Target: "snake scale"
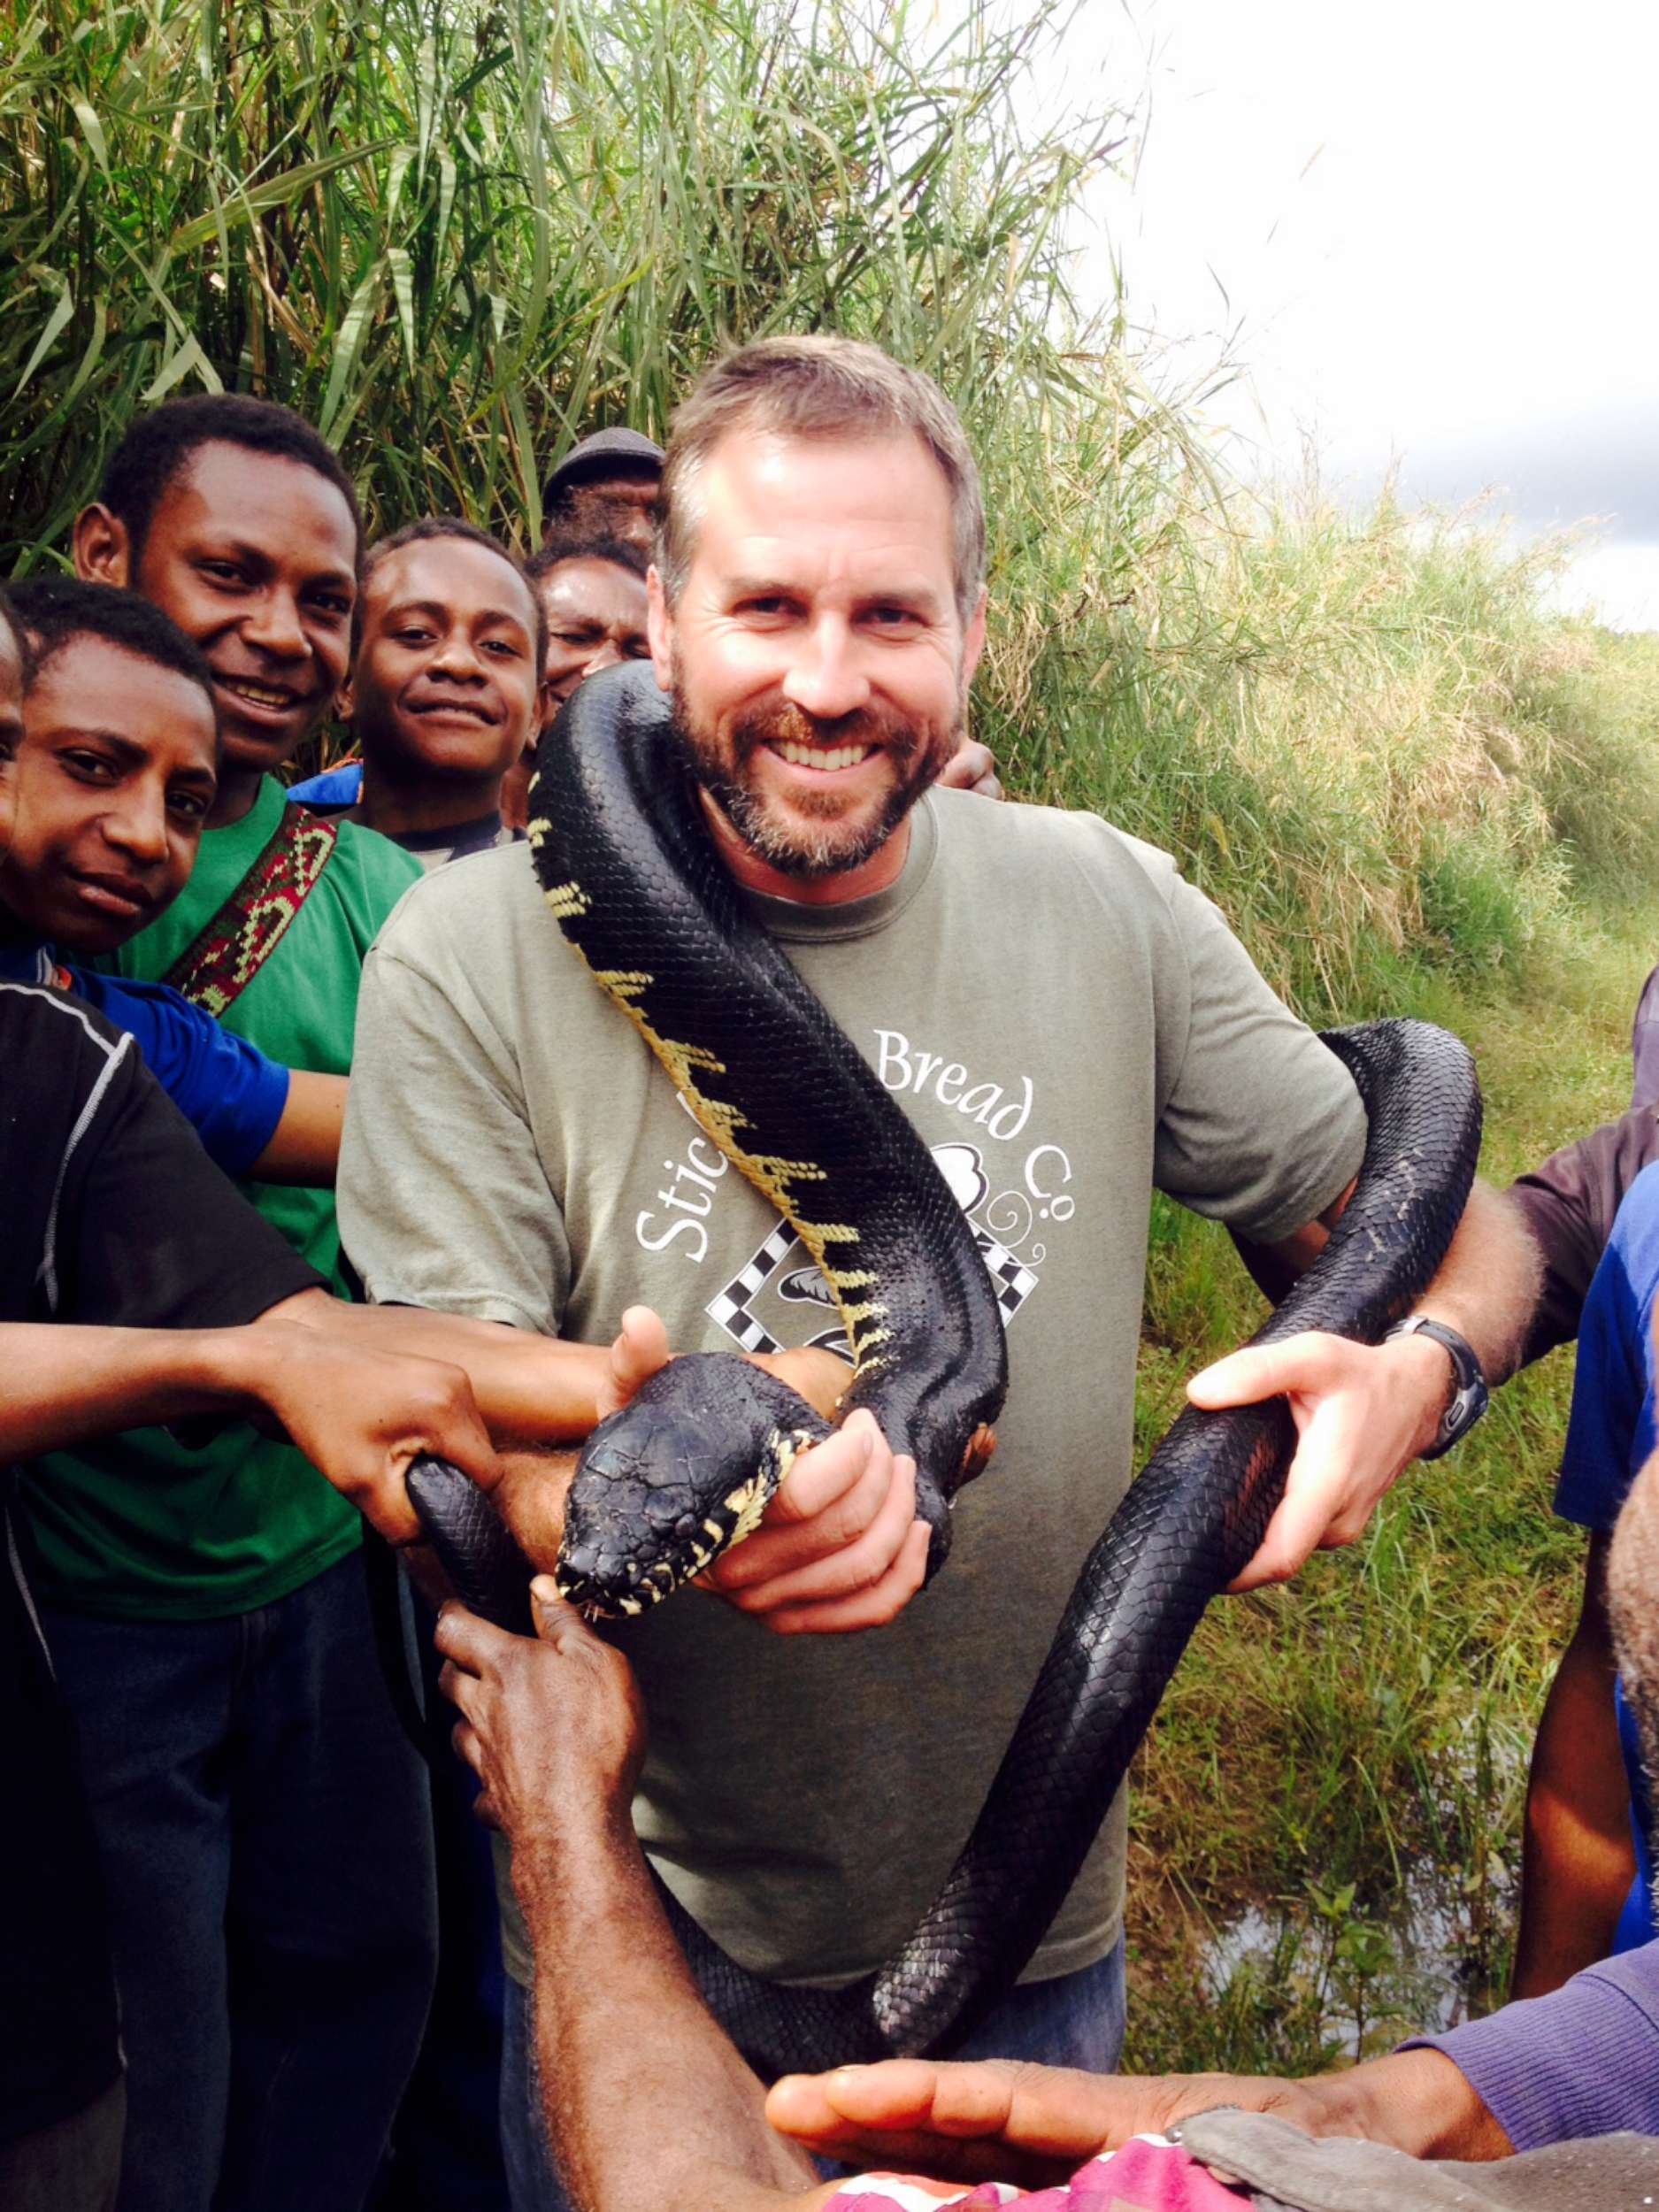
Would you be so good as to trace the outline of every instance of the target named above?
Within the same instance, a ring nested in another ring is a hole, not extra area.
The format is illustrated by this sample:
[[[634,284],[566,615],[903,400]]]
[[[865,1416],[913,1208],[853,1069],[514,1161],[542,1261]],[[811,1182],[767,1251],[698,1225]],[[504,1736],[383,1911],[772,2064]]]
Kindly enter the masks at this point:
[[[641,1028],[709,1134],[790,1219],[823,1267],[846,1319],[857,1369],[843,1405],[869,1404],[896,1448],[916,1450],[935,1566],[948,1546],[951,1494],[981,1456],[1006,1384],[1000,1317],[965,1221],[920,1140],[744,904],[710,844],[660,695],[642,666],[585,684],[541,746],[533,799],[534,866],[560,926],[604,987]],[[657,1885],[705,2000],[762,2075],[950,2048],[1010,1989],[1076,1876],[1204,1607],[1251,1555],[1281,1494],[1294,1432],[1284,1401],[1223,1413],[1183,1412],[1157,1448],[1088,1556],[979,1816],[947,1881],[905,1943],[878,1971],[840,1991],[772,1985],[734,1964]],[[559,1584],[592,1609],[638,1611],[752,1524],[792,1455],[826,1426],[793,1393],[730,1355],[678,1359],[589,1440],[572,1496]],[[1442,1256],[1468,1194],[1479,1143],[1480,1100],[1471,1061],[1459,1041],[1426,1024],[1388,1020],[1325,1036],[1355,1078],[1369,1114],[1369,1140],[1355,1193],[1322,1254],[1252,1341],[1267,1343],[1310,1327],[1371,1342],[1416,1300]],[[411,1470],[410,1492],[464,1599],[505,1626],[527,1626],[526,1566],[480,1493],[456,1471],[429,1460]]]

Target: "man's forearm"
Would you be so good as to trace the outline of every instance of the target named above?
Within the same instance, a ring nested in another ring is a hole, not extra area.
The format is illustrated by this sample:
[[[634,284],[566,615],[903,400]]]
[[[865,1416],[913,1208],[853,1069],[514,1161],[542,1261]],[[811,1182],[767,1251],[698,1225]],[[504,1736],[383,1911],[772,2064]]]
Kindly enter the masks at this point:
[[[1475,1350],[1488,1381],[1496,1383],[1516,1371],[1540,1293],[1541,1265],[1538,1248],[1517,1209],[1483,1182],[1477,1180],[1445,1261],[1417,1304],[1417,1310],[1458,1331]]]
[[[340,1142],[349,1087],[348,1078],[293,1070],[284,1110],[266,1146],[249,1172],[260,1180],[331,1188],[335,1183]]]
[[[1286,2108],[1285,2116],[1313,2134],[1357,2137],[1388,2145],[1418,2157],[1475,2162],[1508,2156],[1513,2147],[1506,2133],[1455,2063],[1439,2051],[1417,2048],[1366,2062],[1344,2072],[1308,2080],[1300,2085],[1308,2101],[1304,2110]]]
[[[518,1839],[512,1876],[535,1947],[535,2034],[541,2081],[553,2086],[547,2116],[556,2162],[572,2200],[586,2212],[641,2212],[641,2208],[718,2206],[721,2212],[772,2212],[815,2201],[813,2169],[765,2123],[762,2085],[706,2010],[662,1912],[631,1829],[566,1823],[558,1834]]]
[[[1540,1263],[1537,1248],[1516,1210],[1487,1185],[1477,1179],[1445,1259],[1412,1310],[1457,1331],[1474,1350],[1488,1383],[1501,1382],[1517,1368],[1538,1294]],[[1402,1402],[1411,1413],[1414,1432],[1409,1454],[1420,1454],[1434,1441],[1449,1400],[1453,1377],[1450,1356],[1433,1339],[1420,1333],[1384,1346],[1395,1374]]]
[[[380,1350],[442,1360],[466,1371],[480,1411],[495,1433],[530,1444],[576,1443],[586,1438],[600,1417],[603,1394],[612,1381],[611,1348],[539,1335],[503,1324],[414,1307],[352,1303],[313,1289],[272,1309],[261,1320],[291,1321],[336,1332],[342,1343],[361,1342]],[[846,1363],[830,1353],[811,1347],[754,1360],[795,1388],[826,1417],[833,1412],[850,1375]]]
[[[1511,1994],[1517,1998],[1543,1995],[1607,1955],[1635,1870],[1629,1797],[1614,1713],[1612,1655],[1580,1634],[1568,1647],[1551,1687],[1532,1751],[1525,1816],[1521,1910]]]
[[[0,1325],[0,1370],[6,1380],[0,1400],[0,1458],[26,1458],[130,1427],[205,1415],[255,1412],[265,1404],[263,1380],[275,1355],[273,1344],[261,1341],[257,1325],[215,1330],[151,1329],[21,1323]]]
[[[313,1290],[285,1302],[260,1320],[294,1321],[334,1333],[339,1342],[446,1362],[466,1371],[480,1410],[494,1432],[551,1443],[579,1440],[591,1431],[597,1417],[597,1397],[609,1372],[606,1349],[545,1337],[502,1324],[410,1307],[356,1304]]]

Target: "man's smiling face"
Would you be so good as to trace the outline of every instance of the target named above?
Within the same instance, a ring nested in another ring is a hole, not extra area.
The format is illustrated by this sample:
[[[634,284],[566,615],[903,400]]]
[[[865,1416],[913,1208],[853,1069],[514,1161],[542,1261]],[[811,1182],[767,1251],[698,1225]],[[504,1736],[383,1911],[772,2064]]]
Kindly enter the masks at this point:
[[[536,605],[529,582],[496,551],[463,538],[436,537],[410,541],[373,562],[365,588],[359,644],[352,673],[351,710],[356,735],[367,760],[396,774],[478,778],[501,774],[518,759],[535,726],[541,674],[537,664]]]
[[[953,753],[983,634],[982,606],[964,626],[955,597],[951,501],[942,470],[916,435],[800,438],[738,430],[716,443],[687,495],[695,502],[692,557],[680,595],[671,610],[655,570],[651,580],[651,641],[659,680],[674,693],[677,719],[734,869],[751,887],[785,892],[814,881],[852,897],[896,873],[903,851],[894,833]]]
[[[58,648],[39,669],[27,694],[17,769],[15,830],[9,856],[0,867],[0,897],[16,918],[68,953],[90,955],[112,951],[165,910],[188,882],[215,793],[217,746],[213,710],[199,682],[99,636],[83,634]]]
[[[252,772],[273,770],[317,731],[330,710],[348,667],[357,549],[353,517],[338,487],[301,462],[214,439],[196,449],[162,492],[128,574],[121,578],[168,615],[202,650],[212,670],[227,764]]]

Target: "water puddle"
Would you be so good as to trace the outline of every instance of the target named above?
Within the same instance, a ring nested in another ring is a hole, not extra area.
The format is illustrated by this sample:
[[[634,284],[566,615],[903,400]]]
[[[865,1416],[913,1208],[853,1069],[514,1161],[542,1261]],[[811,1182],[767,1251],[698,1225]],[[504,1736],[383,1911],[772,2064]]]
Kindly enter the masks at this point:
[[[1323,1888],[1312,1881],[1292,1901],[1252,1904],[1212,1936],[1202,1955],[1201,1977],[1213,2013],[1301,2064],[1317,2053],[1334,2059],[1373,2055],[1413,2031],[1442,2032],[1503,2001],[1519,1885],[1501,1841],[1517,1824],[1523,1743],[1505,1747],[1499,1759],[1481,1730],[1467,1743],[1442,1747],[1423,1808],[1438,1846],[1398,1870],[1378,1868],[1364,1895],[1352,1881]]]

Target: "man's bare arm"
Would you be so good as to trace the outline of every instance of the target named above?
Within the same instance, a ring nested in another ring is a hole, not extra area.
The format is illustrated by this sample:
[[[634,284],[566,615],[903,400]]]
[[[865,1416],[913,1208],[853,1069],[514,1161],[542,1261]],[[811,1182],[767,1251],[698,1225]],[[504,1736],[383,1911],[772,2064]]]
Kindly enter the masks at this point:
[[[338,1343],[444,1361],[465,1370],[487,1422],[497,1433],[548,1443],[577,1441],[588,1434],[608,1405],[600,1406],[610,1373],[611,1350],[543,1336],[503,1324],[404,1306],[351,1303],[319,1289],[303,1292],[271,1310],[261,1321],[290,1323],[310,1328]]]
[[[462,1714],[456,1746],[482,1780],[481,1815],[504,1829],[512,1845],[512,1878],[534,1946],[536,2047],[553,2153],[569,2193],[588,2212],[641,2212],[708,2206],[733,2212],[806,2212],[834,2193],[765,2123],[762,2086],[706,2010],[663,1916],[632,1829],[629,1806],[643,1750],[643,1718],[627,1665],[541,1582],[535,1586],[538,1639],[509,1637],[456,1605],[444,1608],[436,1640],[447,1660],[442,1685]]]
[[[1581,1616],[1551,1686],[1533,1749],[1525,1804],[1521,1911],[1511,1995],[1540,1996],[1607,1955],[1635,1869],[1628,1787],[1619,1743],[1613,1694],[1617,1667],[1606,1605],[1605,1572],[1609,1538],[1597,1534],[1590,1539]]]
[[[1253,1402],[1280,1393],[1287,1396],[1299,1430],[1299,1444],[1282,1502],[1257,1552],[1232,1586],[1237,1591],[1289,1578],[1316,1549],[1340,1547],[1358,1538],[1377,1504],[1410,1459],[1432,1442],[1446,1409],[1451,1381],[1450,1356],[1432,1340],[1412,1335],[1371,1348],[1313,1332],[1231,1355],[1193,1379],[1187,1389],[1194,1402],[1207,1409]],[[1508,1374],[1517,1362],[1537,1294],[1538,1250],[1516,1210],[1478,1181],[1443,1263],[1416,1307],[1464,1335],[1492,1377]],[[1335,1208],[1268,1251],[1276,1266],[1294,1271],[1311,1263],[1347,1196]]]
[[[250,1172],[255,1179],[279,1183],[328,1187],[334,1186],[349,1086],[347,1077],[291,1070],[287,1101],[277,1127]]]
[[[1417,1304],[1417,1310],[1457,1330],[1475,1350],[1489,1384],[1504,1380],[1518,1369],[1540,1294],[1542,1269],[1537,1245],[1517,1209],[1506,1197],[1478,1179],[1445,1262]]]
[[[147,1329],[38,1323],[0,1324],[0,1363],[7,1382],[0,1399],[0,1460],[22,1460],[128,1427],[216,1414],[250,1414],[263,1408],[263,1394],[256,1387],[262,1349],[250,1329]]]
[[[0,1354],[7,1380],[0,1409],[0,1454],[21,1458],[134,1425],[206,1416],[260,1417],[287,1434],[330,1482],[393,1543],[411,1542],[419,1532],[403,1484],[408,1465],[422,1453],[449,1459],[486,1488],[498,1479],[495,1456],[465,1372],[457,1365],[339,1340],[313,1328],[272,1317],[280,1308],[249,1325],[217,1330],[148,1330],[50,1324],[0,1325]]]

